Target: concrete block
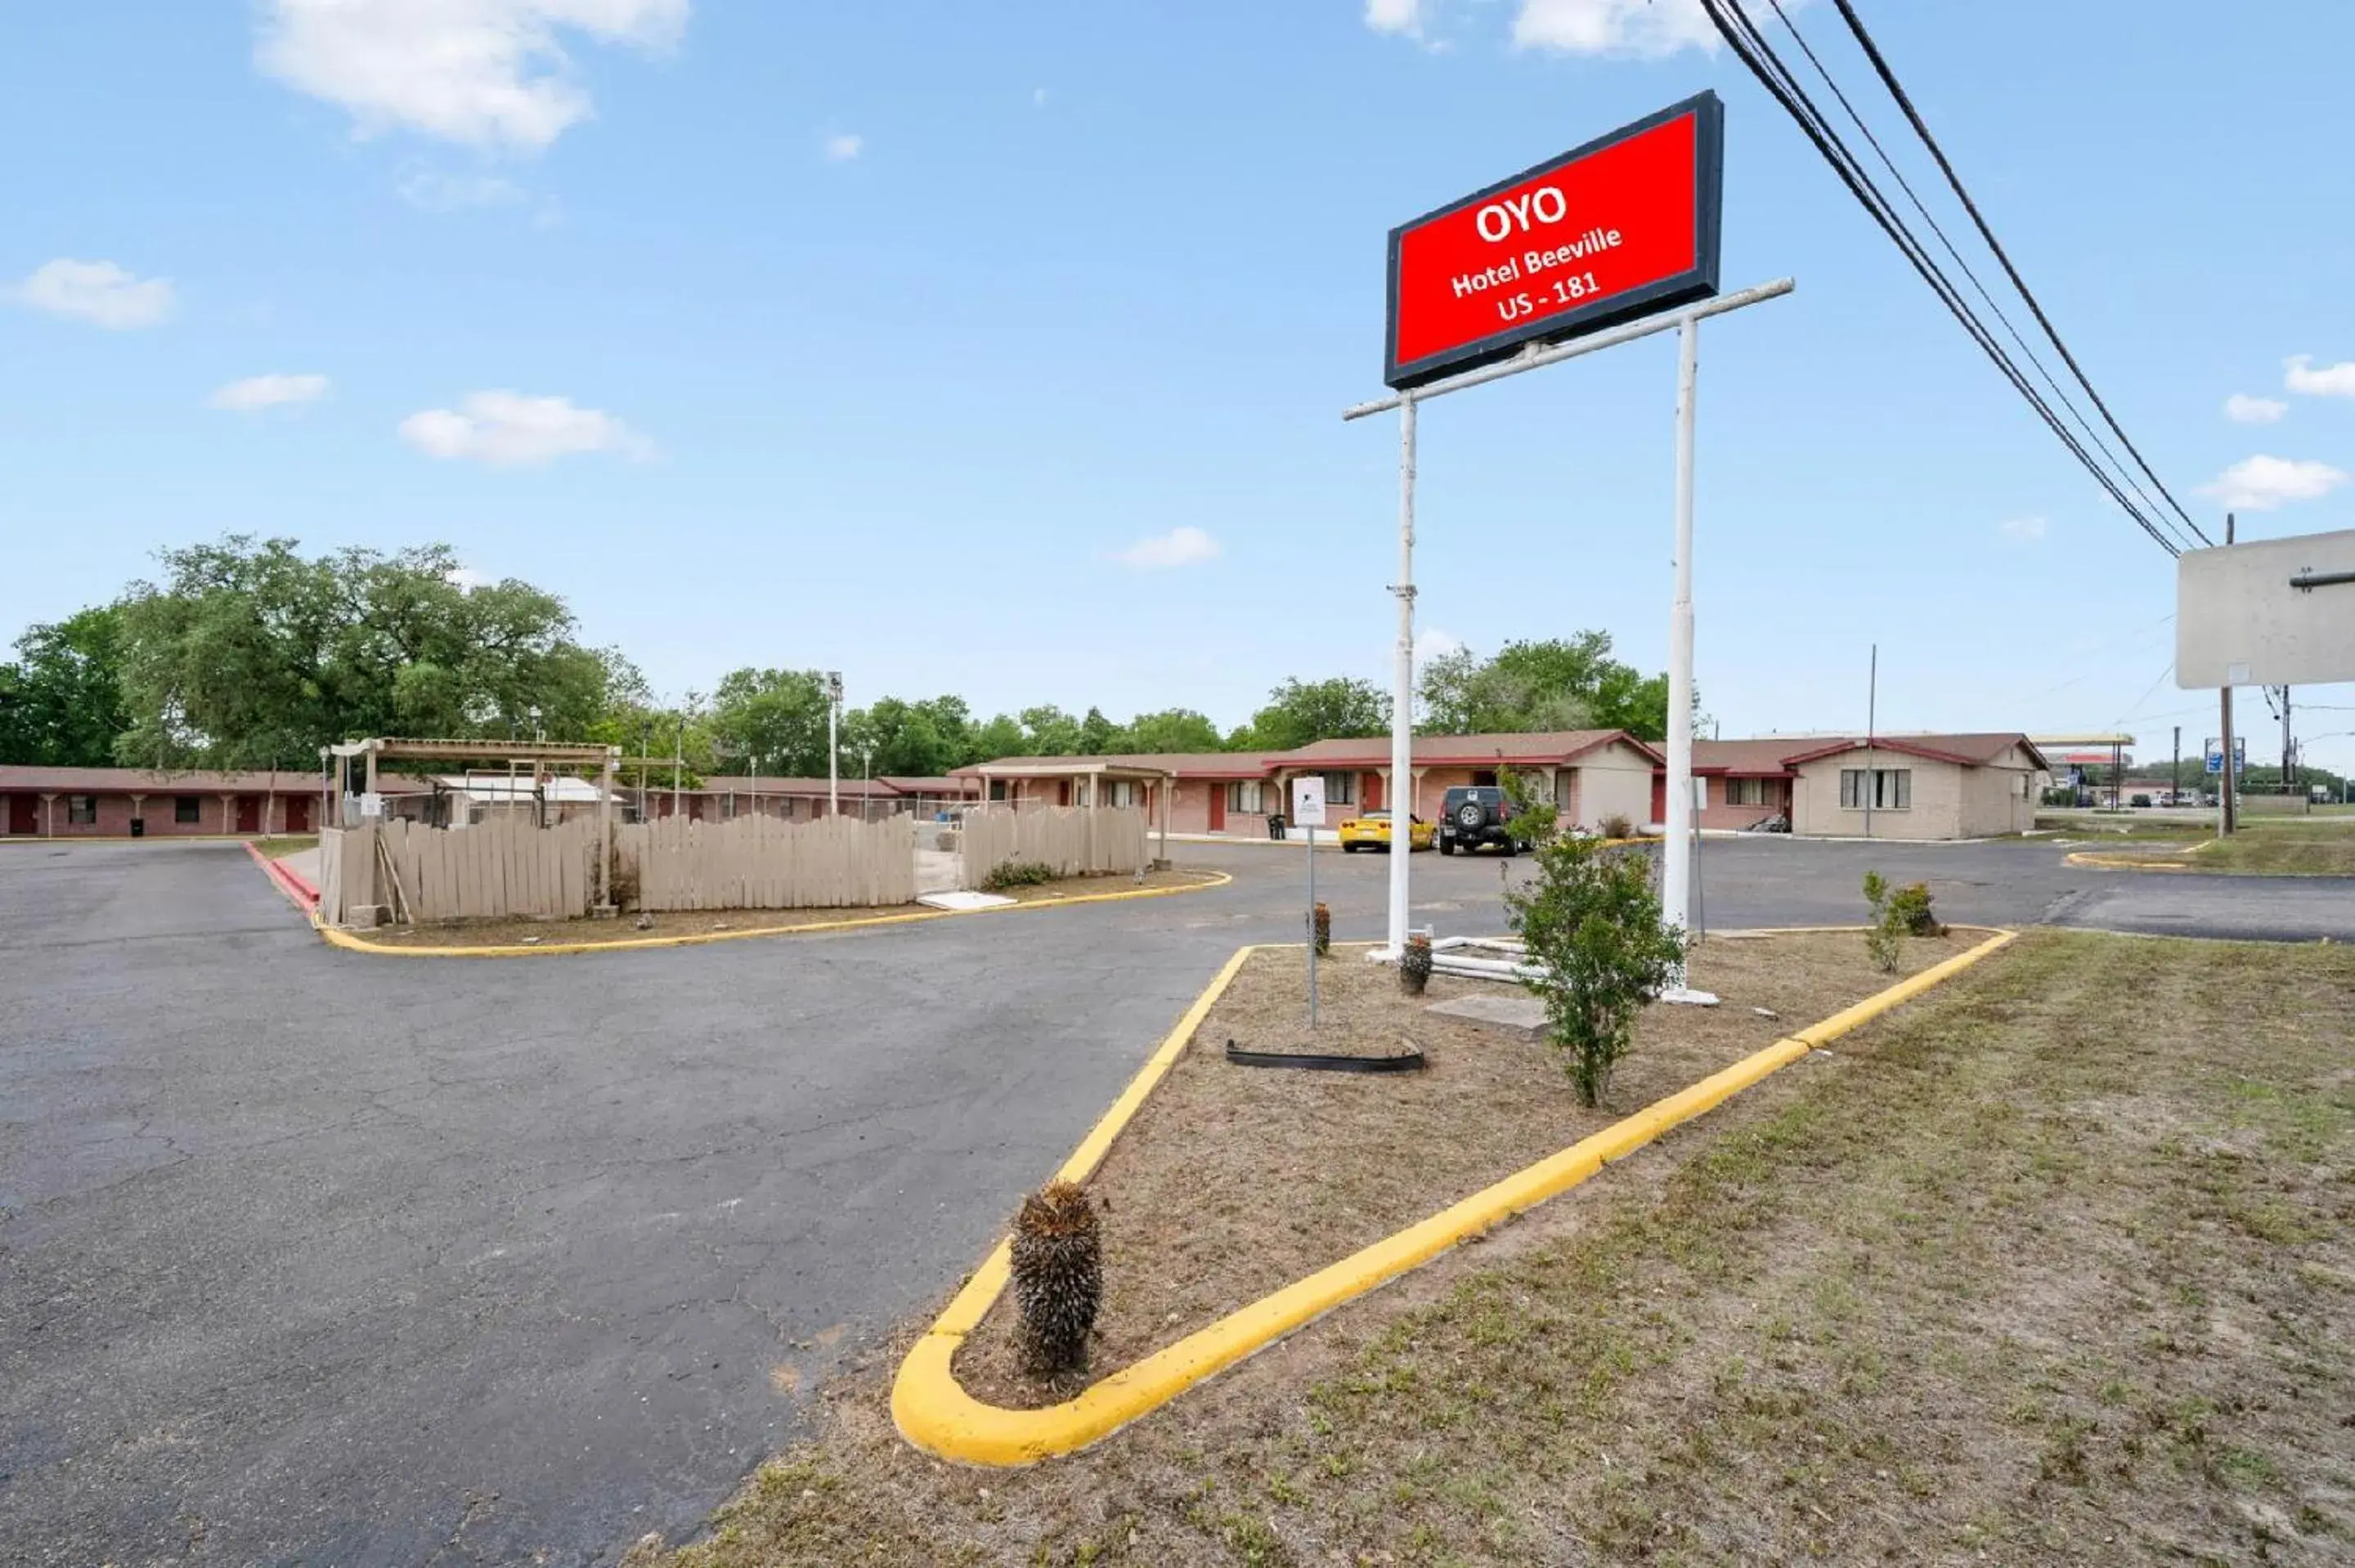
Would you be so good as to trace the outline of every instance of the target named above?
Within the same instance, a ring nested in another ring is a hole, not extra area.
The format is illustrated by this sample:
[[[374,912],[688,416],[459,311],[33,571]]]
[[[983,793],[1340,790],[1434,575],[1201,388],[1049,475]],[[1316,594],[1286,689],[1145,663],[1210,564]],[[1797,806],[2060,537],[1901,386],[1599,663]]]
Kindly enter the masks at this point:
[[[1483,994],[1427,1004],[1427,1012],[1466,1022],[1534,1041],[1543,1037],[1546,1021],[1543,1002],[1533,997],[1513,994]]]

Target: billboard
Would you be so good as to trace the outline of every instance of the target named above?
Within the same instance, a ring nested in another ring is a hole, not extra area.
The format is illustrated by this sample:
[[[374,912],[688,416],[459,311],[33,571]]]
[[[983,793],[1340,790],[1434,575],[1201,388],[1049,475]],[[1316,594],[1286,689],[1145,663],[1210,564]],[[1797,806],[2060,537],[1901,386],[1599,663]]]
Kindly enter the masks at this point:
[[[1707,91],[1400,226],[1390,233],[1385,383],[1400,390],[1508,356],[1531,342],[1558,342],[1718,292],[1723,105]]]
[[[2186,551],[2178,559],[2176,685],[2184,690],[2243,685],[2296,685],[2355,681],[2355,529]]]

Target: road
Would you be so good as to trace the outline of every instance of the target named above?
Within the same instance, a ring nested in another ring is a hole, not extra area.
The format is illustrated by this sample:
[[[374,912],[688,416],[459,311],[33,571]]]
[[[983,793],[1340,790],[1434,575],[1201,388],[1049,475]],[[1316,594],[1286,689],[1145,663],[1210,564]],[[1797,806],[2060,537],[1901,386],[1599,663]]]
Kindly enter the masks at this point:
[[[1234,885],[1199,895],[786,939],[517,961],[395,960],[320,944],[234,845],[0,845],[0,1558],[39,1564],[604,1563],[645,1530],[684,1537],[757,1461],[794,1436],[810,1389],[954,1284],[997,1233],[1015,1199],[1075,1142],[1223,958],[1241,941],[1297,939],[1303,856],[1283,848],[1184,846],[1181,860],[1233,870]],[[2355,885],[2080,871],[2045,843],[1897,847],[1714,839],[1703,850],[1707,921],[1716,927],[1854,921],[1863,869],[1929,883],[1950,920],[2355,938]],[[1446,932],[1497,930],[1499,882],[1527,862],[1416,859],[1416,919]],[[1331,853],[1317,868],[1341,939],[1379,934],[1386,862]]]

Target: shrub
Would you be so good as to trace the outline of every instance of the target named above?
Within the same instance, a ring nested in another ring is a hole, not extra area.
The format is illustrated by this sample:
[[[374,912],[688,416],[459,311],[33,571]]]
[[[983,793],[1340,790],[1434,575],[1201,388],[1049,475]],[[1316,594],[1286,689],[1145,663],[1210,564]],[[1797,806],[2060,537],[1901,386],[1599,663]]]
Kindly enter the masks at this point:
[[[993,867],[982,880],[982,891],[1000,893],[1018,887],[1039,885],[1057,879],[1054,868],[1041,862],[1007,861]]]
[[[1614,813],[1604,818],[1598,826],[1598,832],[1603,838],[1612,840],[1625,840],[1635,836],[1634,827],[1628,817],[1619,813]]]
[[[1097,1215],[1083,1190],[1073,1182],[1055,1181],[1026,1199],[1017,1216],[1011,1245],[1011,1275],[1019,1312],[1021,1339],[1035,1369],[1052,1373],[1085,1365],[1088,1341],[1102,1298],[1101,1234]]]
[[[1877,871],[1867,871],[1862,887],[1871,916],[1867,937],[1868,952],[1876,967],[1884,972],[1893,972],[1901,962],[1903,938],[1908,935],[1929,937],[1944,935],[1945,929],[1932,911],[1932,895],[1924,883],[1919,883],[1893,889]]]
[[[1591,1107],[1604,1102],[1614,1065],[1625,1054],[1637,1010],[1671,978],[1684,955],[1684,933],[1664,924],[1646,855],[1567,834],[1554,839],[1538,852],[1535,875],[1526,885],[1505,894],[1510,927],[1523,940],[1536,974],[1521,982],[1545,1003],[1550,1044],[1561,1053],[1581,1104]]]
[[[1331,937],[1331,917],[1328,906],[1320,901],[1314,906],[1310,917],[1310,930],[1315,950],[1319,957],[1329,954]]]

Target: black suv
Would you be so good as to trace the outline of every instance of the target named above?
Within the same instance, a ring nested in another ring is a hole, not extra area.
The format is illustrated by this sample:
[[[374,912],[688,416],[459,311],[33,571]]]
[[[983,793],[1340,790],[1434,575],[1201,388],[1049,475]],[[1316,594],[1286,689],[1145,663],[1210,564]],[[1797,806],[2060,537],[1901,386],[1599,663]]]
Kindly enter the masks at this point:
[[[1508,825],[1513,810],[1503,789],[1492,786],[1453,787],[1445,791],[1437,831],[1438,848],[1443,855],[1471,852],[1484,845],[1494,845],[1505,856],[1514,855],[1520,845]]]

